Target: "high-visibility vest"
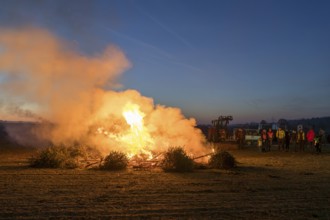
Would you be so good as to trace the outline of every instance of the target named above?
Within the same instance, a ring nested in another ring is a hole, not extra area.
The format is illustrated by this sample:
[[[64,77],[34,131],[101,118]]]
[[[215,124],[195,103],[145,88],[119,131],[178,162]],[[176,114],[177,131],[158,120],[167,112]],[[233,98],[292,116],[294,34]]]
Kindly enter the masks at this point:
[[[279,130],[281,131],[278,130],[276,134],[276,137],[280,139],[283,139],[285,137],[285,133],[284,130]]]
[[[269,139],[272,139],[273,137],[273,132],[272,131],[268,131],[267,134]]]
[[[305,140],[305,136],[304,132],[298,132],[297,135],[297,141],[304,140]]]

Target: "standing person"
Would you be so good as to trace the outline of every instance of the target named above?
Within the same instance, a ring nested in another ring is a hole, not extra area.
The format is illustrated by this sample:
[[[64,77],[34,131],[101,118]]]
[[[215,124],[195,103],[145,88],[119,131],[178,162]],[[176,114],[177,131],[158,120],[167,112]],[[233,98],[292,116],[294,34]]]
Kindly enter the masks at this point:
[[[284,150],[284,143],[285,133],[283,129],[279,127],[276,133],[276,135],[278,143],[278,150],[281,151],[279,150]]]
[[[291,137],[291,143],[293,143],[295,151],[297,151],[297,134],[295,130],[292,130]]]
[[[238,128],[235,133],[235,137],[238,144],[238,148],[241,149],[243,148],[245,139],[245,134],[243,133],[245,133],[243,129],[242,128]]]
[[[288,130],[286,130],[285,133],[285,146],[287,153],[289,150],[289,148],[291,140],[291,136]]]
[[[303,130],[301,129],[299,129],[297,136],[297,142],[300,147],[300,151],[304,151],[305,139],[305,134]]]
[[[320,136],[315,136],[314,141],[314,146],[316,150],[317,153],[321,153],[320,140]]]
[[[271,148],[274,135],[272,130],[270,127],[267,133],[268,139],[268,150],[269,152]]]
[[[315,132],[314,132],[313,128],[310,128],[306,135],[307,140],[311,149],[313,149],[313,145],[315,144],[313,144],[315,136]]]
[[[326,142],[325,131],[321,128],[320,127],[319,134],[318,133],[319,137],[320,147],[323,146],[325,146]]]
[[[267,132],[264,128],[261,133],[262,148],[263,153],[265,151],[267,151],[267,147],[268,143],[267,143],[268,141]]]

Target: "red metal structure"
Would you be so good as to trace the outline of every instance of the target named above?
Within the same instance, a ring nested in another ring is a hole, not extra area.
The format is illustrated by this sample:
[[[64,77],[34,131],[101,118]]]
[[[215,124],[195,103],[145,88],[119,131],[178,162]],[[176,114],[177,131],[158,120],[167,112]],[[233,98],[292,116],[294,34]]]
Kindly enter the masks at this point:
[[[219,116],[218,119],[214,120],[212,120],[212,127],[209,128],[208,133],[208,141],[211,142],[216,142],[214,143],[225,141],[227,138],[228,140],[228,127],[229,121],[233,120],[233,117],[231,116]]]

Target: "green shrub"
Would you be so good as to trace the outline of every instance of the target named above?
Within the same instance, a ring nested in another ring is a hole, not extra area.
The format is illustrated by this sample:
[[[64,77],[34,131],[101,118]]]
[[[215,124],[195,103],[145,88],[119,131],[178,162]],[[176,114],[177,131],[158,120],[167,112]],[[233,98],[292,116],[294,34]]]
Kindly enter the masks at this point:
[[[128,160],[127,156],[123,153],[115,151],[113,151],[106,157],[105,158],[103,163],[100,167],[100,169],[105,170],[112,170],[110,171],[121,170],[126,169],[128,164]]]
[[[226,151],[221,151],[214,154],[212,155],[209,161],[209,165],[211,168],[222,169],[230,169],[236,166],[236,161],[234,157],[229,153]]]
[[[193,170],[194,166],[193,160],[188,156],[187,157],[186,153],[182,147],[172,147],[167,150],[164,155],[164,159],[161,161],[161,165],[162,169],[166,172],[190,172]]]
[[[45,149],[41,151],[34,157],[30,158],[30,165],[31,167],[40,168],[68,168],[70,169],[77,168],[79,165],[78,159],[86,156],[85,153],[84,149],[81,147],[76,146],[68,147],[62,145],[60,146],[52,146]]]

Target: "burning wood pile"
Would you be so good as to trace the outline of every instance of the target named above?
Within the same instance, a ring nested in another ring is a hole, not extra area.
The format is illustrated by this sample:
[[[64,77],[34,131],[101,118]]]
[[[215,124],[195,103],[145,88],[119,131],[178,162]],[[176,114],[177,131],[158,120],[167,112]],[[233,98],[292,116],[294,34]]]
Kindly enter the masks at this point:
[[[96,151],[92,148],[75,146],[71,147],[61,146],[53,146],[45,149],[30,159],[30,163],[31,167],[42,168],[58,168],[75,169],[73,168],[88,169],[115,170],[123,170],[129,168],[136,170],[150,170],[156,168],[160,168],[166,172],[190,172],[198,167],[222,169],[230,169],[236,166],[236,160],[231,154],[225,151],[214,152],[194,157],[189,157],[182,147],[173,147],[164,152],[160,152],[155,154],[136,154],[130,157],[121,152],[115,151],[111,151],[109,155],[103,157]],[[207,157],[207,163],[200,163],[196,161]]]
[[[151,157],[145,154],[135,155],[131,158],[129,162],[129,166],[133,168],[135,170],[148,170],[159,167],[161,166],[162,156],[163,156],[163,152],[161,152],[150,158]]]

